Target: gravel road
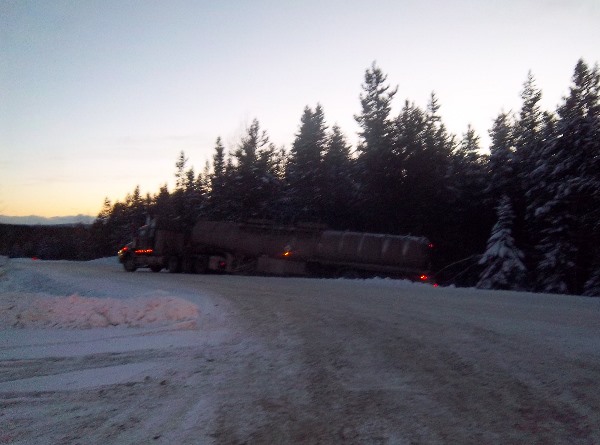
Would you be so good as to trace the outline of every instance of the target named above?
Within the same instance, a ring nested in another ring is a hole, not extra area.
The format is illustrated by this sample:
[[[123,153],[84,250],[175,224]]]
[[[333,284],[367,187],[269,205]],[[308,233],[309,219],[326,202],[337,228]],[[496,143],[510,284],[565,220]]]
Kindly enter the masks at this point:
[[[7,330],[23,347],[23,357],[4,341],[0,350],[0,381],[4,384],[35,377],[128,367],[127,378],[114,382],[93,382],[76,389],[47,388],[42,390],[1,391],[0,443],[158,443],[260,444],[264,443],[433,444],[535,443],[599,444],[600,436],[600,299],[442,288],[385,280],[327,280],[207,275],[177,275],[139,271],[130,275],[114,263],[16,262],[0,285],[0,298],[3,293],[26,292],[97,297],[136,297],[158,293],[186,299],[199,305],[201,315],[197,330],[159,332],[140,329],[102,330],[92,339],[81,331],[61,332],[44,331],[46,345],[58,338],[74,347],[86,340],[99,348],[76,354],[25,356],[35,337],[36,330]],[[130,342],[141,335],[145,344],[118,349],[114,343]]]

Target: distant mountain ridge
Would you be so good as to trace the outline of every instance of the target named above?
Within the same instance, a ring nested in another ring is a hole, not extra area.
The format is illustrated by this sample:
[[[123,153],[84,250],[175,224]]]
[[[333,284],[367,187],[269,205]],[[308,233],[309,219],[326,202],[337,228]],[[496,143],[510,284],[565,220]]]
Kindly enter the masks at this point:
[[[45,217],[35,215],[23,216],[16,216],[0,215],[0,223],[6,224],[25,225],[63,225],[86,224],[91,224],[95,221],[95,217],[88,215],[79,214],[74,216],[67,216]]]

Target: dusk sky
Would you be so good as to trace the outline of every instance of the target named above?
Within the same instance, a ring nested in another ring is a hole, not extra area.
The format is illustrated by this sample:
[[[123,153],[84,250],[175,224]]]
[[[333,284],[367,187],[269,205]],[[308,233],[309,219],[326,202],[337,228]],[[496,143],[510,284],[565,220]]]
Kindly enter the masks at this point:
[[[580,57],[592,66],[600,60],[600,0],[507,0],[283,1],[24,1],[0,0],[0,214],[55,216],[98,213],[105,197],[122,200],[137,185],[153,195],[165,181],[171,187],[178,153],[183,149],[197,173],[212,158],[216,137],[221,136],[228,150],[234,149],[248,124],[256,117],[277,146],[291,147],[304,107],[322,104],[328,125],[339,124],[352,146],[356,144],[358,127],[353,117],[360,112],[359,96],[364,73],[374,60],[387,76],[389,84],[399,87],[393,108],[396,115],[406,98],[425,108],[431,92],[435,91],[442,107],[440,113],[449,130],[460,137],[472,123],[486,147],[492,120],[502,111],[518,111],[523,83],[530,69],[543,93],[542,107],[552,111],[568,91],[573,70]]]

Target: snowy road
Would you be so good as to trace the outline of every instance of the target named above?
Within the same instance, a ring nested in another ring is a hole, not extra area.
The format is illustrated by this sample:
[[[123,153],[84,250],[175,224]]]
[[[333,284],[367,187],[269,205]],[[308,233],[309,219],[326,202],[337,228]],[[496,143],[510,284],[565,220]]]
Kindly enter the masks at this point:
[[[0,309],[6,313],[0,335],[0,443],[50,444],[197,443],[235,444],[248,443],[390,443],[533,443],[598,444],[600,438],[600,299],[442,288],[385,280],[325,280],[252,277],[155,274],[148,272],[125,273],[116,262],[100,261],[81,263],[12,260],[0,278]],[[155,298],[157,302],[185,300],[198,306],[197,322],[166,318],[136,327],[115,326],[87,329],[47,328],[46,314],[15,317],[20,301],[72,296],[73,304],[110,300],[112,306]]]

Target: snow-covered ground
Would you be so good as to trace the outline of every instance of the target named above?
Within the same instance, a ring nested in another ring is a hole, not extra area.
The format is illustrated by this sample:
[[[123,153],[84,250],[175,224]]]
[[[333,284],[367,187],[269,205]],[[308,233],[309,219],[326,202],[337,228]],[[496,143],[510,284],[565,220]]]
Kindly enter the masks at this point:
[[[440,288],[394,280],[330,280],[124,272],[115,258],[84,262],[13,260],[0,264],[0,444],[253,443],[600,443],[600,299],[566,296]]]

